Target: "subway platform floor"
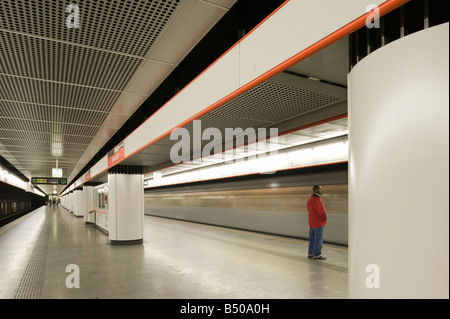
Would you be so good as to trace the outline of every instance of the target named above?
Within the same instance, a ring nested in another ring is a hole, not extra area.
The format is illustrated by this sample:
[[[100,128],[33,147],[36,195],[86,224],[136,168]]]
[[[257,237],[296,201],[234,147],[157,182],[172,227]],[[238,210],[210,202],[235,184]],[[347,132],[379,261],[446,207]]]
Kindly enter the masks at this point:
[[[307,259],[307,242],[300,240],[181,221],[145,216],[143,245],[111,245],[107,235],[93,226],[85,226],[83,218],[77,217],[61,207],[42,207],[0,228],[0,299],[154,299],[316,299],[329,298],[346,299],[348,295],[348,284],[347,249],[338,246],[324,245],[323,254],[328,258],[324,261]],[[73,267],[78,267],[80,288],[68,288],[66,282],[73,285],[75,272]]]

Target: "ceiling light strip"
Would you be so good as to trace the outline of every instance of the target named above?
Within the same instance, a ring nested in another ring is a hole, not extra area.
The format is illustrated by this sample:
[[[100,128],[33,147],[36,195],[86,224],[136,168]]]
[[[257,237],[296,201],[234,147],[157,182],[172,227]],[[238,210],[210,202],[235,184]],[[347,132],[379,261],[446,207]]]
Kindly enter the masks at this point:
[[[113,92],[119,93],[123,93],[125,91],[120,90],[116,90],[107,88],[97,87],[85,85],[59,81],[43,79],[30,77],[10,74],[0,73],[0,76],[4,76],[17,78],[31,80],[42,82],[46,82],[50,83],[61,84],[71,86],[87,88]]]
[[[36,139],[24,138],[6,137],[1,137],[2,141],[6,141],[10,140],[19,142],[23,141],[24,142],[37,143],[41,142],[44,143],[53,142],[52,140]],[[87,146],[91,143],[68,142],[63,143],[66,145],[69,144],[80,145]],[[5,145],[12,145],[10,144],[2,144]],[[55,135],[52,133],[48,133],[53,135]]]
[[[16,103],[20,103],[27,104],[35,106],[43,106],[59,108],[74,110],[81,111],[91,112],[109,114],[128,115],[130,114],[124,113],[110,112],[101,110],[89,109],[86,108],[72,107],[60,105],[52,104],[39,103],[26,101],[11,100],[5,99],[0,99],[0,102]]]
[[[326,140],[333,139],[340,136],[348,135],[348,128],[335,132],[328,136],[312,136],[307,139],[294,142],[290,142],[282,143],[286,138],[300,136],[305,136],[302,132],[310,128],[323,126],[325,124],[334,124],[333,122],[347,117],[347,114],[343,114],[337,116],[306,125],[301,126],[291,130],[283,132],[276,136],[277,142],[273,148],[267,149],[267,144],[265,149],[260,151],[255,150],[249,155],[249,151],[244,149],[250,144],[246,143],[237,147],[233,145],[233,149],[226,149],[221,153],[195,159],[182,164],[175,164],[147,172],[144,173],[144,175],[150,174],[156,171],[160,172],[166,175],[169,174],[179,173],[179,172],[207,166],[216,165],[224,162],[237,160],[274,151],[274,150],[281,151],[285,149]],[[244,152],[223,160],[223,153],[231,151],[236,152],[240,149]],[[258,140],[253,144],[261,143],[265,143],[270,140],[271,136],[263,139]],[[200,159],[201,163],[197,163]],[[172,173],[164,173],[170,171]]]
[[[0,119],[8,119],[13,120],[24,121],[29,122],[29,121],[41,123],[50,123],[55,125],[59,124],[68,125],[78,126],[89,127],[94,127],[99,128],[101,127],[110,128],[110,127],[99,125],[84,124],[72,122],[62,121],[45,120],[32,118],[27,118],[23,117],[19,118],[18,117],[0,116]]]
[[[201,2],[215,7],[225,11],[228,12],[229,10],[229,8],[221,6],[221,5],[214,3],[211,2],[206,0],[198,0]]]
[[[57,133],[64,136],[66,135],[68,136],[81,137],[85,137],[92,138],[92,135],[82,135],[70,133]],[[19,132],[24,132],[21,130],[14,129],[8,128],[0,128],[0,131],[4,131]],[[33,130],[33,133],[36,134],[46,134],[53,135],[55,134],[51,132],[37,131]]]

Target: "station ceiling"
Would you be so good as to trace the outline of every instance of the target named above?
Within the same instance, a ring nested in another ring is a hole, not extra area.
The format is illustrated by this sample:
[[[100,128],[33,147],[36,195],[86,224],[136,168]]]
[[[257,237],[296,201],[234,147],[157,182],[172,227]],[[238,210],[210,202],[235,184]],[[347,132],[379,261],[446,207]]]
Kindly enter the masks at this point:
[[[79,28],[69,28],[67,17],[76,11],[66,12],[68,2],[49,0],[3,0],[0,5],[0,115],[0,154],[28,178],[33,176],[50,177],[52,168],[60,167],[70,183],[75,177],[180,63],[208,32],[235,4],[237,0],[137,0],[133,1],[105,0],[71,1],[79,7]],[[226,127],[282,127],[285,131],[299,126],[311,113],[318,113],[310,121],[322,119],[326,116],[318,111],[341,104],[340,110],[346,109],[346,75],[348,71],[348,42],[345,38],[225,104],[202,118],[205,127],[217,127],[222,130]],[[174,143],[166,138],[143,150],[123,164],[142,165],[149,171],[168,165],[170,148]],[[56,190],[59,194],[66,186],[40,186],[47,194]]]

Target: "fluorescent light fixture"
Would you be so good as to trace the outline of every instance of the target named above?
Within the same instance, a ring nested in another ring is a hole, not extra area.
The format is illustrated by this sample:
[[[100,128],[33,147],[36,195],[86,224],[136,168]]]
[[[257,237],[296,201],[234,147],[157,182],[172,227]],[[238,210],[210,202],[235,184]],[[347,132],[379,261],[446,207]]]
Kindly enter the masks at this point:
[[[6,170],[0,167],[0,182],[2,182],[27,191],[31,191],[29,184],[16,176],[10,173]],[[43,197],[44,196],[46,196],[36,189],[35,188],[32,192]]]
[[[158,170],[158,175],[146,174],[145,179],[149,187],[158,186],[162,183],[169,186],[168,177],[183,174],[182,180],[186,182],[256,173],[270,173],[282,169],[318,164],[335,161],[345,161],[348,157],[347,145],[335,145],[331,140],[328,146],[301,147],[305,145],[340,137],[348,135],[348,127],[337,122],[330,122],[289,133],[281,136],[277,136],[251,144],[227,150],[221,153],[203,157],[186,163],[182,163]],[[176,178],[170,178],[171,183],[179,183]],[[187,175],[188,171],[193,171],[193,175]],[[207,166],[215,169],[206,170]],[[216,172],[216,168],[220,170],[220,173]],[[156,178],[160,182],[155,182]]]
[[[274,155],[253,158],[245,160],[240,160],[229,163],[222,163],[212,166],[208,165],[194,170],[184,170],[175,174],[167,175],[157,179],[152,179],[146,180],[148,187],[154,187],[200,181],[252,174],[268,174],[273,173],[279,170],[289,169],[304,166],[309,166],[348,160],[348,144],[344,141],[339,141],[313,147],[309,146],[301,146],[301,149],[297,149],[292,151],[287,150]]]

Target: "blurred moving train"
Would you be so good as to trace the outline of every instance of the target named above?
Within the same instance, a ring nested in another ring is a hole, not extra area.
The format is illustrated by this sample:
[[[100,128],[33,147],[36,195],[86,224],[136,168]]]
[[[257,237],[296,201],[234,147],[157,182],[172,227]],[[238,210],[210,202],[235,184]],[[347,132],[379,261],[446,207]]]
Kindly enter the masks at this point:
[[[1,200],[0,198],[0,226],[9,222],[14,215],[22,213],[31,209],[32,208],[32,204],[31,200]]]
[[[0,227],[7,224],[15,219],[20,217],[43,205],[45,201],[45,197],[40,196],[35,194],[31,192],[27,192],[24,190],[18,190],[16,187],[0,181]]]
[[[347,168],[335,171],[319,172],[300,174],[289,173],[282,175],[260,175],[255,178],[207,183],[199,183],[175,187],[153,188],[145,190],[145,214],[149,215],[240,229],[304,239],[308,239],[309,233],[308,216],[306,205],[308,199],[312,192],[312,186],[316,184],[322,185],[323,191],[323,198],[328,218],[327,225],[324,230],[324,242],[348,245],[348,187]]]

